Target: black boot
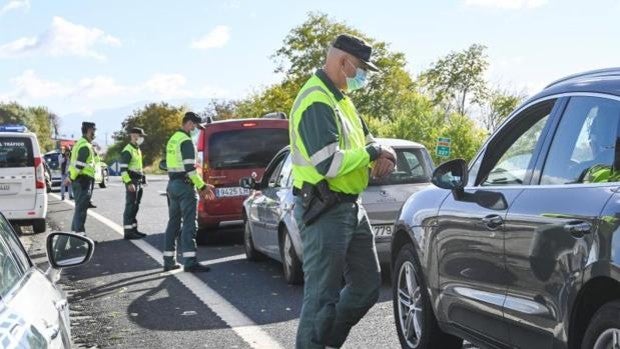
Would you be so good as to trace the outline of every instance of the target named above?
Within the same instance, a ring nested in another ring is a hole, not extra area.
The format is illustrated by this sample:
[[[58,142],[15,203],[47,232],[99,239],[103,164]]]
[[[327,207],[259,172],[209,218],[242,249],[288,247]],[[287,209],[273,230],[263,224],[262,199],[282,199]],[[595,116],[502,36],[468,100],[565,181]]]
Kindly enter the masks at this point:
[[[208,272],[212,269],[210,267],[201,265],[202,264],[195,264],[193,265],[184,267],[184,271],[186,272],[197,273]]]
[[[141,235],[133,231],[132,232],[128,232],[124,234],[124,239],[132,240],[133,239],[140,239],[144,237],[146,235]]]

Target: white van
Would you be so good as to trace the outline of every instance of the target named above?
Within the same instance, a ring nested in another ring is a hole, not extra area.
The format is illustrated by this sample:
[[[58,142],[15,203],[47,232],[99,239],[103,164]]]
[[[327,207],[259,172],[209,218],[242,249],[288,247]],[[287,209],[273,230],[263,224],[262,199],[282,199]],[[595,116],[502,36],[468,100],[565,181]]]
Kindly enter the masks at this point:
[[[46,229],[46,218],[48,202],[46,188],[43,159],[36,135],[28,131],[25,126],[15,125],[0,125],[0,210],[8,220],[17,225],[32,225],[35,233],[43,233]]]

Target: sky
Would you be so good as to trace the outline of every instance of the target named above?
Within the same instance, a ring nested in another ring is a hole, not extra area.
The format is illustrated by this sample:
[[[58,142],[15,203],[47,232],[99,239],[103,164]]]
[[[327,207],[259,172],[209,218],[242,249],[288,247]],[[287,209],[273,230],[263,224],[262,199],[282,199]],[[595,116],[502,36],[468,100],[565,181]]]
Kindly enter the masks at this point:
[[[281,45],[288,32],[306,19],[309,12],[318,11],[328,14],[332,19],[345,22],[372,37],[390,44],[391,49],[406,53],[410,73],[418,74],[439,58],[451,52],[465,49],[475,42],[487,45],[490,66],[487,77],[492,84],[515,92],[534,93],[550,82],[563,76],[590,69],[619,66],[620,0],[577,1],[573,0],[530,0],[350,1],[318,0],[301,2],[268,0],[186,0],[180,1],[144,0],[93,0],[87,1],[51,0],[0,0],[0,101],[15,101],[28,105],[45,105],[62,117],[73,114],[88,115],[98,110],[116,108],[146,101],[222,98],[241,98],[254,91],[280,80],[283,76],[274,73],[275,63],[270,57]]]

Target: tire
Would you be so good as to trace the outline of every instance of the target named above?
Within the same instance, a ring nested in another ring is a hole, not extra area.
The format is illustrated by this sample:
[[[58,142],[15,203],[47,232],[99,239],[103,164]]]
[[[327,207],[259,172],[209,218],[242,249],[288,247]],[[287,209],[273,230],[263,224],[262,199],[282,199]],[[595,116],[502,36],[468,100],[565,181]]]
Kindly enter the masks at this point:
[[[254,248],[254,242],[253,244],[252,234],[249,222],[246,219],[244,222],[244,247],[247,260],[252,261],[261,261],[265,259],[265,256]]]
[[[44,233],[46,230],[46,223],[45,219],[38,219],[33,222],[33,230],[35,234]]]
[[[590,349],[617,348],[620,343],[620,301],[616,300],[605,304],[594,315],[587,329],[581,345],[581,349]],[[615,346],[610,346],[610,344],[615,344]]]
[[[99,182],[99,187],[103,189],[103,188],[107,188],[109,179],[108,172],[107,170],[102,170],[102,180],[100,184]]]
[[[461,349],[463,339],[446,334],[439,329],[426,288],[419,264],[415,258],[413,244],[405,244],[400,250],[394,266],[392,280],[394,317],[398,335],[402,349],[428,349],[432,348],[453,349]]]
[[[280,244],[280,252],[282,260],[284,276],[288,284],[295,285],[303,284],[303,275],[302,264],[298,257],[291,240],[288,230],[284,227],[283,227],[281,243]]]

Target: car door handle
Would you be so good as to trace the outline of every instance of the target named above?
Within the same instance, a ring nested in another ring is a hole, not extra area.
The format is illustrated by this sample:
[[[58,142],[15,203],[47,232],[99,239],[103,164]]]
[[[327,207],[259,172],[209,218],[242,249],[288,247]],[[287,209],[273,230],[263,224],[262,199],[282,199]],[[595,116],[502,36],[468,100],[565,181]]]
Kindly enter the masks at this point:
[[[504,221],[502,217],[498,215],[490,215],[481,219],[482,223],[488,228],[493,230],[496,229],[503,224]]]
[[[54,303],[55,306],[58,311],[64,311],[68,304],[67,300],[61,300]]]
[[[588,222],[579,221],[577,222],[571,222],[564,225],[564,230],[574,236],[578,237],[582,237],[583,235],[591,233],[592,228],[592,224]]]

